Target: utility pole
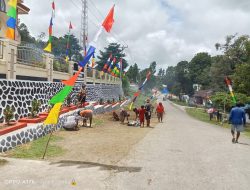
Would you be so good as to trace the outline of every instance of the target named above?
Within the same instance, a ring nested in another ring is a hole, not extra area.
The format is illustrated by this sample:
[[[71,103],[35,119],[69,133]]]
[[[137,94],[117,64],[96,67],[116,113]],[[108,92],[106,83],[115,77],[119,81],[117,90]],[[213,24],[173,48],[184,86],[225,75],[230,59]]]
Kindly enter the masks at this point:
[[[81,18],[81,23],[80,40],[80,45],[81,45],[84,52],[84,56],[86,55],[88,42],[88,4],[87,0],[81,0],[82,5]],[[84,81],[86,84],[87,70],[87,64],[84,68]]]
[[[80,39],[80,44],[85,51],[87,47],[88,37],[88,4],[87,0],[81,0],[82,4],[81,20],[81,24]]]

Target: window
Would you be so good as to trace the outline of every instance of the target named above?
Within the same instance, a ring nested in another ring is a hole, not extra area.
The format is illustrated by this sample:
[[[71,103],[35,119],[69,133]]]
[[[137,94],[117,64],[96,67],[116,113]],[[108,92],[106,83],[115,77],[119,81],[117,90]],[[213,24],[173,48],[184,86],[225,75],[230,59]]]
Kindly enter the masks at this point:
[[[6,12],[6,5],[4,0],[0,0],[0,11],[5,12]]]

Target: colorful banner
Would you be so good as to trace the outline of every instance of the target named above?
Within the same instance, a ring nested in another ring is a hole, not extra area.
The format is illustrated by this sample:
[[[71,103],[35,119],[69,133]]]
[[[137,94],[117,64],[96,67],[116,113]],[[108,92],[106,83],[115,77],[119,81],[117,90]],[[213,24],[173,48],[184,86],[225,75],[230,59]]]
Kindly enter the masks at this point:
[[[7,16],[9,16],[9,18],[6,23],[7,27],[6,33],[6,37],[10,39],[15,40],[15,33],[16,23],[17,7],[17,0],[10,0],[8,1],[9,9],[7,12]]]
[[[48,32],[49,30],[49,39],[47,45],[44,49],[44,51],[51,52],[52,50],[52,42],[53,26],[53,19],[55,16],[55,4],[53,0],[52,5],[52,13],[51,17]]]
[[[69,27],[68,36],[66,48],[66,53],[65,53],[66,55],[65,60],[67,64],[69,60],[69,55],[70,41],[71,29],[73,29],[71,22],[70,21]]]
[[[81,71],[84,67],[89,61],[91,57],[93,57],[95,50],[96,49],[94,45],[90,45],[90,46],[83,60],[79,64],[81,67],[78,72],[67,81],[63,81],[64,85],[65,84],[67,85],[48,102],[51,104],[55,104],[45,122],[43,123],[48,124],[57,124],[58,120],[59,112],[60,112],[60,108],[62,104],[71,91]],[[114,5],[113,7],[103,23],[102,27],[103,26],[107,32],[110,32],[112,25],[114,21],[111,24],[111,20],[113,20],[114,9]],[[99,30],[96,35],[94,39],[97,40],[101,32],[100,31],[102,30]],[[55,118],[56,116],[56,120]]]
[[[151,73],[150,71],[149,71],[146,76],[146,78],[139,88],[137,92],[134,94],[134,98],[133,98],[129,108],[131,111],[133,107],[133,105],[135,102],[138,96],[140,95],[141,91],[145,85],[148,80],[150,79]]]
[[[228,86],[230,93],[230,94],[232,98],[233,103],[236,104],[237,100],[236,102],[236,98],[233,91],[232,86],[232,82],[230,78],[229,77],[225,77],[224,81],[227,86]]]
[[[103,72],[107,72],[107,71],[110,66],[112,62],[112,54],[110,54],[110,55],[102,70]]]

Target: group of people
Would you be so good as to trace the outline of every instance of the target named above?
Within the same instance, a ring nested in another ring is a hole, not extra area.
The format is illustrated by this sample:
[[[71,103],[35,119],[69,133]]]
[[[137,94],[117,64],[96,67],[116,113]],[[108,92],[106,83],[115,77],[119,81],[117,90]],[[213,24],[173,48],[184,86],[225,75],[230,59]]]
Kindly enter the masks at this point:
[[[154,109],[153,105],[150,103],[150,99],[147,99],[146,104],[141,106],[141,108],[134,108],[133,111],[135,112],[136,118],[134,119],[138,120],[139,118],[140,126],[140,127],[144,127],[145,123],[145,119],[146,121],[146,126],[149,127],[150,127],[151,116]],[[162,122],[163,118],[163,115],[165,112],[163,104],[161,102],[157,105],[156,110],[157,117],[159,122]]]

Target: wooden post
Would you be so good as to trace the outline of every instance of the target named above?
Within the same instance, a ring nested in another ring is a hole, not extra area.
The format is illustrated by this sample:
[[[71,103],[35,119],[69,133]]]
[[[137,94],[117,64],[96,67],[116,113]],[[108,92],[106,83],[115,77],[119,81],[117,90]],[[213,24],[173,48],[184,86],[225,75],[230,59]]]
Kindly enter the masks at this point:
[[[51,132],[49,138],[46,145],[44,153],[42,158],[43,160],[46,154],[49,143],[53,132],[53,128],[52,127]]]

